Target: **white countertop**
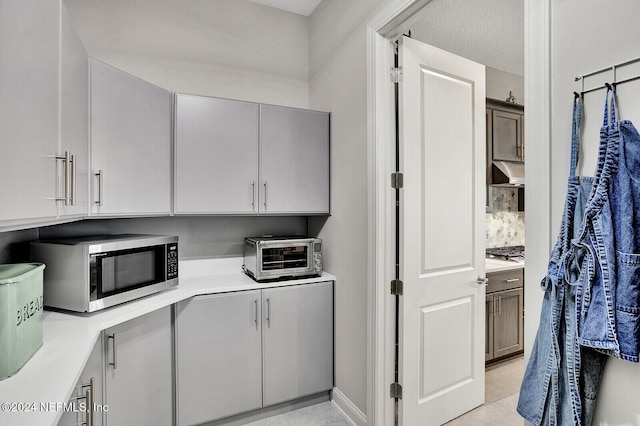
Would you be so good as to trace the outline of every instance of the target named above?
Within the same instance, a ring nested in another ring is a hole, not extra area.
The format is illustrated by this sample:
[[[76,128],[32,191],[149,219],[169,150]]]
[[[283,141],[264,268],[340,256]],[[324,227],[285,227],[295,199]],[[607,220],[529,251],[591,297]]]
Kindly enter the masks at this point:
[[[485,272],[488,273],[495,272],[504,271],[523,268],[525,267],[525,260],[503,260],[492,258],[485,258]]]
[[[242,258],[180,261],[180,279],[178,287],[104,310],[89,314],[79,314],[45,311],[43,315],[43,345],[17,374],[0,382],[0,425],[54,425],[62,414],[61,407],[57,412],[54,404],[67,402],[101,331],[108,328],[188,298],[198,295],[267,288],[335,280],[335,276],[324,272],[321,277],[265,283],[258,283],[241,272]],[[7,409],[7,403],[15,405]]]

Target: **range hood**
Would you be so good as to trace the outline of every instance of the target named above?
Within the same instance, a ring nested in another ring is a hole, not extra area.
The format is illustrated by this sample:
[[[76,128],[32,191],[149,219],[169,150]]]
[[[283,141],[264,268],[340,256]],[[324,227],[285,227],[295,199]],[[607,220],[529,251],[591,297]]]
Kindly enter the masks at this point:
[[[524,163],[501,161],[492,161],[492,185],[524,186],[525,181],[525,172]]]

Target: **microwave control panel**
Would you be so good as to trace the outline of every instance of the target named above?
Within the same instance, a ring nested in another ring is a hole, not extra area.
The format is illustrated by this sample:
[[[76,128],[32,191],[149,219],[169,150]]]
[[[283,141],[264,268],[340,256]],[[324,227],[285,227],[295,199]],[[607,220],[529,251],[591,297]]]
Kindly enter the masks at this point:
[[[178,277],[178,243],[171,243],[167,245],[167,280],[173,279]]]

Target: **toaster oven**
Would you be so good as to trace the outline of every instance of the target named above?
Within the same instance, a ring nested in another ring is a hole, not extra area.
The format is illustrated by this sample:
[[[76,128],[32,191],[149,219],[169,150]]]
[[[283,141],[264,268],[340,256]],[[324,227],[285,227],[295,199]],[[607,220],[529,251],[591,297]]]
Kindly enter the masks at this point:
[[[322,240],[317,238],[297,237],[247,237],[244,243],[244,271],[255,280],[259,281],[314,276],[320,276],[323,268],[322,255]]]

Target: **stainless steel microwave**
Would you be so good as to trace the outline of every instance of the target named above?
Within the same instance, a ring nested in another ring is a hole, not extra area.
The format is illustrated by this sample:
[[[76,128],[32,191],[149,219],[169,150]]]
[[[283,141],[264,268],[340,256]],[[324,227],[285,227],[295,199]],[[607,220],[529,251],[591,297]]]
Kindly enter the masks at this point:
[[[46,272],[44,276],[44,306],[80,312],[92,312],[155,293],[178,285],[178,236],[166,236],[127,234],[122,235],[96,236],[38,241],[30,243],[31,260],[46,264]]]
[[[295,237],[247,237],[244,243],[244,271],[253,278],[258,281],[321,275],[323,266],[322,255],[322,240],[317,238]]]

